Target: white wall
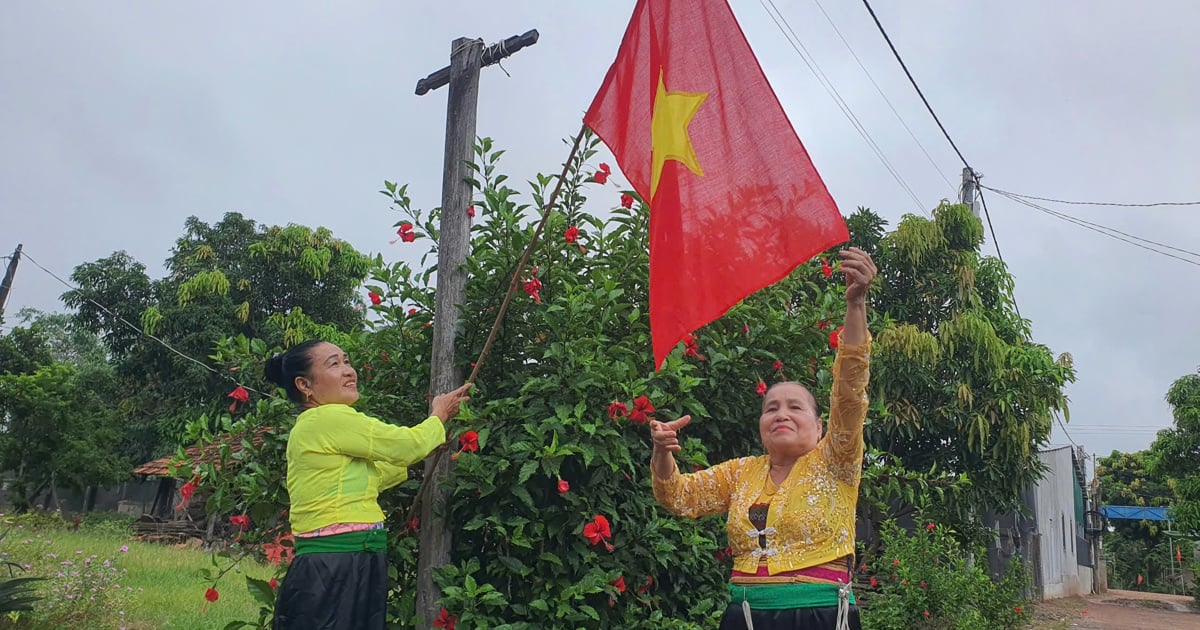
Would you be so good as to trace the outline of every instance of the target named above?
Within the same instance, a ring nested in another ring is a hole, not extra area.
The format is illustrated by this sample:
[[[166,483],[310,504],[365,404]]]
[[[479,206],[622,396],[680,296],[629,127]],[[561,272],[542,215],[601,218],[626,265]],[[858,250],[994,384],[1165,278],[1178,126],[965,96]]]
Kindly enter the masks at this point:
[[[1045,600],[1090,593],[1091,589],[1090,569],[1085,577],[1081,577],[1080,570],[1088,568],[1079,566],[1076,545],[1074,482],[1074,473],[1070,446],[1037,453],[1039,458],[1049,469],[1044,478],[1035,485],[1035,510],[1040,549],[1040,575]]]

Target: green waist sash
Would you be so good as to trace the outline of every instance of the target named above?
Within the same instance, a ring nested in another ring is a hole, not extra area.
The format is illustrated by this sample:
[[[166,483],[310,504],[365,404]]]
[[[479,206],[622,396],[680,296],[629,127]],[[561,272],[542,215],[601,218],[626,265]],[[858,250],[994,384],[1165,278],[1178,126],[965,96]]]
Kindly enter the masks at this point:
[[[798,608],[838,607],[839,586],[834,584],[802,583],[783,583],[785,584],[729,585],[731,604],[740,606],[744,600],[754,610],[782,610]],[[848,599],[853,606],[856,602],[852,591]]]
[[[308,538],[302,538],[298,537],[294,539],[294,551],[295,555],[315,553],[385,552],[387,544],[387,533],[385,529],[369,530]]]

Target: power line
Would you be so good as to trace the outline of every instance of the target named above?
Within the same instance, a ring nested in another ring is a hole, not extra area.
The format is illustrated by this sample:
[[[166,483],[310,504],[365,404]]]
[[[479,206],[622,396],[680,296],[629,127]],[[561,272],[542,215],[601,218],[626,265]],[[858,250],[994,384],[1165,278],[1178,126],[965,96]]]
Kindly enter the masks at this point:
[[[1080,201],[1064,200],[1027,195],[1009,192],[989,187],[989,190],[1010,196],[1031,200],[1074,205],[1106,206],[1119,207],[1150,207],[1173,206],[1193,206],[1200,205],[1200,201],[1176,202],[1127,203],[1113,202],[1102,202]]]
[[[974,172],[970,165],[951,137],[928,101],[898,52],[880,21],[876,15],[868,0],[863,0],[864,5],[870,14],[880,32],[914,88],[941,131],[964,165]]]
[[[213,367],[178,350],[162,339],[145,331],[142,327],[135,325],[98,302],[90,298],[84,299],[140,334],[153,340],[176,355],[228,380],[241,387],[265,397],[274,398],[274,394],[268,394],[242,384],[227,374]],[[38,268],[52,277],[65,286],[75,291],[82,291],[79,287],[73,285],[42,265],[30,256],[27,250],[22,253],[23,258],[27,259]]]
[[[1065,424],[1062,420],[1061,416],[1055,413],[1055,418],[1059,426],[1070,443],[1078,450],[1079,446],[1073,439],[1070,434],[1067,430]]]
[[[1190,255],[1200,257],[1199,253],[1147,239],[1096,223],[1092,222],[1069,215],[1060,211],[1045,209],[1047,211],[1079,222],[1088,225],[1128,237],[1148,244],[1157,246]],[[1017,201],[1021,201],[1027,198],[1023,196],[996,190],[992,188],[987,188]],[[1036,204],[1027,204],[1037,207]]]
[[[895,169],[866,129],[816,62],[815,57],[809,60],[812,56],[772,0],[759,0],[761,4],[785,38],[836,104],[873,151],[893,177],[911,198],[920,212],[928,216],[928,211],[911,188]]]
[[[866,75],[886,104],[923,153],[940,178],[952,189],[956,188],[940,169],[935,161],[895,107],[871,74],[819,0],[813,0],[830,25],[839,37],[858,65]]]
[[[976,185],[979,192],[980,201],[983,208],[988,227],[992,237],[992,242],[996,249],[998,259],[1007,269],[1007,263],[1004,261],[992,223],[990,219],[990,215],[982,189],[979,186],[978,178],[974,174],[972,169],[972,174],[976,179]],[[1013,299],[1013,305],[1018,317],[1023,319],[1014,294]]]
[[[985,219],[1000,261],[1004,263],[1002,255],[982,190],[982,186],[979,180],[979,175],[967,160],[952,138],[920,88],[886,31],[870,4],[869,0],[863,0],[864,5],[897,61],[933,119],[959,158],[970,174],[979,192]],[[1020,316],[1019,308],[1014,296],[1013,300],[1014,306]]]
[[[1013,201],[1040,211],[1054,217],[1137,247],[1193,265],[1200,266],[1200,262],[1157,249],[1139,242],[1149,243],[1176,250],[1200,258],[1200,254],[1164,245],[1096,224],[1089,222],[1052,210],[1017,197],[1010,197],[1004,195]]]

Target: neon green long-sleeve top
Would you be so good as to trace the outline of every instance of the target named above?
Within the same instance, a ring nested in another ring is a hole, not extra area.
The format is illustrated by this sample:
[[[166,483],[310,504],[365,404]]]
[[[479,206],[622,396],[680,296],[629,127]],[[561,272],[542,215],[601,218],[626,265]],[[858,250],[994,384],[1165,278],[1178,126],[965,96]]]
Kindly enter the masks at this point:
[[[289,436],[286,452],[291,527],[294,534],[303,534],[337,523],[371,523],[384,521],[384,515],[377,501],[379,492],[407,480],[407,467],[421,460],[445,441],[445,428],[438,416],[431,416],[413,428],[388,424],[341,404],[328,404],[308,409],[299,415]]]

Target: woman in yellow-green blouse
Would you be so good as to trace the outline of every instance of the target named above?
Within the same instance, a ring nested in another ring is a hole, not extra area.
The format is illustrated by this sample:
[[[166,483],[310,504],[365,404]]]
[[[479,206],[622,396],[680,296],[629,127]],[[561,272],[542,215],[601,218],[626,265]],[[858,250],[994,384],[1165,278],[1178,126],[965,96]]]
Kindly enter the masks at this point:
[[[855,512],[863,453],[863,423],[866,414],[871,336],[866,327],[866,295],[877,269],[867,253],[853,247],[841,253],[841,268],[847,279],[845,320],[834,365],[828,430],[823,436],[817,400],[801,383],[777,382],[765,394],[758,427],[766,455],[731,460],[693,474],[680,474],[672,453],[679,451],[678,432],[691,421],[688,415],[671,422],[650,424],[654,448],[651,461],[655,498],[675,515],[690,517],[726,514],[728,538],[735,562],[730,584],[731,603],[721,622],[720,630],[835,630],[860,628],[857,608],[849,591],[855,539]]]
[[[421,460],[446,441],[444,423],[455,417],[470,385],[433,398],[430,416],[414,427],[393,426],[352,409],[358,398],[357,375],[346,353],[332,343],[316,340],[306,342],[268,360],[265,369],[266,378],[284,388],[291,399],[303,408],[290,432],[287,447],[287,485],[295,557],[279,590],[273,627],[278,630],[327,629],[385,629],[388,580],[384,515],[377,501],[378,493],[406,480],[407,467]]]

